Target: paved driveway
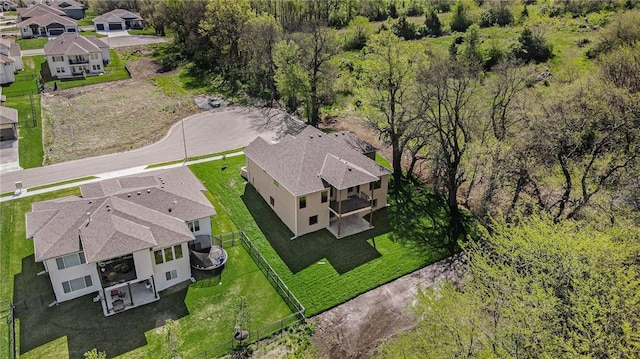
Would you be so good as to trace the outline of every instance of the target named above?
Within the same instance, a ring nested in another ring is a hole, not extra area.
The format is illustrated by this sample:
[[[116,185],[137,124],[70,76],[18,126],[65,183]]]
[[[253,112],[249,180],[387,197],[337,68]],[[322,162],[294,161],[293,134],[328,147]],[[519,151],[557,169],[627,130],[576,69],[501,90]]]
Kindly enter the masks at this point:
[[[18,140],[11,140],[7,141],[0,141],[0,173],[11,171],[19,170],[20,169],[18,161]]]
[[[15,181],[22,181],[25,188],[77,178],[124,170],[134,167],[176,160],[185,159],[185,144],[188,157],[216,153],[245,146],[258,136],[275,142],[289,133],[298,131],[303,125],[276,111],[267,109],[224,108],[219,110],[212,110],[191,116],[173,126],[166,137],[159,142],[143,148],[122,153],[89,158],[41,167],[0,174],[0,193],[13,191]]]

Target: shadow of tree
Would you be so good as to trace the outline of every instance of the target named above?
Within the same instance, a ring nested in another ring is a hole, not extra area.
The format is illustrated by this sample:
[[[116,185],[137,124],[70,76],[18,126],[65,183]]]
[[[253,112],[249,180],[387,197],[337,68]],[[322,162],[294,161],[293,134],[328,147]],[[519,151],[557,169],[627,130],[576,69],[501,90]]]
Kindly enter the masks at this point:
[[[444,198],[434,193],[421,184],[405,183],[401,191],[397,192],[391,191],[388,200],[390,205],[388,209],[389,213],[389,221],[393,227],[391,239],[400,243],[411,246],[418,252],[423,252],[426,256],[436,252],[451,254],[449,245],[448,230],[449,221],[448,208]]]
[[[375,228],[352,236],[336,239],[328,230],[322,230],[304,235],[292,240],[293,234],[251,185],[246,185],[244,193],[241,197],[256,223],[276,252],[294,274],[323,259],[327,260],[339,274],[345,273],[369,261],[382,256],[375,248],[375,236],[388,232],[391,228],[385,210],[375,211],[373,221]]]
[[[146,345],[145,332],[163,325],[167,319],[177,319],[190,314],[184,302],[189,284],[188,281],[161,292],[159,301],[136,308],[108,317],[104,317],[101,304],[91,301],[95,294],[91,294],[50,307],[48,306],[55,298],[47,275],[35,276],[43,268],[41,263],[34,263],[34,255],[22,259],[22,272],[14,276],[14,284],[15,312],[20,321],[20,353],[24,353],[62,337],[66,337],[70,358],[82,358],[85,352],[94,348],[105,351],[108,357],[113,357]]]

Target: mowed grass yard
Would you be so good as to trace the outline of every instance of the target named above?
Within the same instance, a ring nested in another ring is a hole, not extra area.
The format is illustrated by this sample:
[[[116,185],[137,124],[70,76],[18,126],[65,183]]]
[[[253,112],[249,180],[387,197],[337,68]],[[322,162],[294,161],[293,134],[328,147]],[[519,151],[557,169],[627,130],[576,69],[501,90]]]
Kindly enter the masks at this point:
[[[44,60],[44,56],[34,56],[32,57],[23,57],[23,71],[16,75],[16,82],[2,88],[2,94],[6,96],[6,101],[3,106],[14,108],[18,110],[18,120],[20,125],[18,132],[19,140],[18,144],[19,148],[19,163],[22,168],[30,168],[42,166],[43,156],[40,97],[37,79],[41,69],[41,65]]]
[[[192,170],[209,191],[216,194],[221,206],[228,212],[238,228],[244,231],[263,254],[270,264],[305,307],[307,316],[312,316],[344,302],[364,292],[446,257],[446,251],[432,247],[425,238],[436,238],[442,235],[444,213],[437,207],[429,214],[423,208],[413,207],[409,216],[393,206],[375,213],[374,218],[375,229],[353,236],[337,240],[328,231],[323,230],[291,240],[292,234],[257,192],[238,175],[245,161],[244,155],[223,160],[191,165]],[[228,166],[223,170],[223,164]]]
[[[25,238],[25,213],[29,211],[33,202],[69,195],[79,195],[78,187],[71,189],[0,203],[1,227],[0,256],[0,303],[7,303],[10,299],[15,303],[17,318],[18,352],[21,358],[81,358],[84,352],[95,347],[106,352],[108,357],[137,358],[159,358],[171,356],[165,350],[162,326],[168,318],[178,320],[178,353],[185,358],[231,340],[233,333],[235,300],[240,296],[247,297],[253,316],[252,328],[258,328],[288,316],[292,313],[241,245],[227,247],[229,260],[223,272],[210,275],[193,273],[200,279],[195,283],[188,283],[160,292],[161,300],[157,302],[105,318],[99,303],[93,303],[89,295],[50,308],[46,305],[54,298],[47,275],[36,276],[44,267],[34,262],[33,243]],[[207,193],[219,213],[211,223],[218,233],[235,230],[235,226],[213,194]],[[4,321],[0,326],[0,335],[6,335],[8,329]],[[0,353],[8,353],[8,344],[2,341]]]

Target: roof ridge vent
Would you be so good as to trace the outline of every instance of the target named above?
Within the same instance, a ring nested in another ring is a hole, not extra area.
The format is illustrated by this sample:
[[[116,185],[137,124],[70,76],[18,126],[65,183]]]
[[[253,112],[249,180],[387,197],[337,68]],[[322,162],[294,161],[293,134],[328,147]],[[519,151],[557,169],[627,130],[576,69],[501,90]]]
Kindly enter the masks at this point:
[[[147,189],[147,193],[150,193],[151,191],[151,189]]]
[[[311,133],[310,138],[313,139],[313,135]]]

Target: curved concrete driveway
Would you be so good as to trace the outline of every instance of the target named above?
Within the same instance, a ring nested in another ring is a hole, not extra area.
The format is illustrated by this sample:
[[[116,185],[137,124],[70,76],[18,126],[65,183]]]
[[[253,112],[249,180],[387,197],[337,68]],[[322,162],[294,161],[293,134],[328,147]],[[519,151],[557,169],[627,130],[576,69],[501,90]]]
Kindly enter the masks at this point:
[[[185,141],[183,141],[183,124],[186,143],[187,157],[216,153],[246,146],[258,136],[276,142],[288,133],[296,132],[304,125],[279,112],[268,109],[229,108],[215,111],[209,111],[191,116],[173,126],[166,137],[156,143],[143,148],[122,153],[89,158],[35,168],[5,173],[0,176],[0,193],[10,192],[14,190],[14,182],[21,181],[26,188],[88,176],[97,175],[151,164],[185,159]]]

